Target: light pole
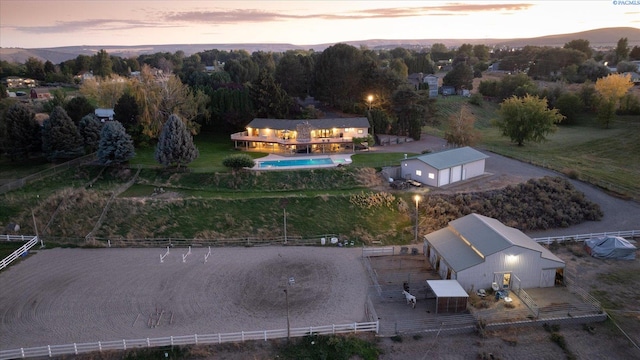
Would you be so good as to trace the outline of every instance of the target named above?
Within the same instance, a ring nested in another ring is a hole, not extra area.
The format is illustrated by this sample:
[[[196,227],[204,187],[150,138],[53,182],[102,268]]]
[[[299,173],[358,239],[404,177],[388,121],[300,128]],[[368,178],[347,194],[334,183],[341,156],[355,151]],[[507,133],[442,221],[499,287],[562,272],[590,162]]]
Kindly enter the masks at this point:
[[[287,323],[287,339],[290,340],[290,320],[289,311],[288,292],[286,288],[284,290],[286,303],[286,307]]]
[[[370,113],[372,105],[373,97],[374,99],[373,95],[368,95],[367,99],[368,103],[368,116],[371,123],[371,127],[372,131],[371,130],[371,135],[373,138],[373,144],[375,144],[375,137],[374,122],[371,116],[371,113]]]
[[[419,195],[415,195],[414,197],[416,205],[416,211],[415,230],[415,234],[414,243],[417,243],[418,237],[418,232],[419,218],[419,214],[418,209],[419,211],[419,205],[420,197]]]

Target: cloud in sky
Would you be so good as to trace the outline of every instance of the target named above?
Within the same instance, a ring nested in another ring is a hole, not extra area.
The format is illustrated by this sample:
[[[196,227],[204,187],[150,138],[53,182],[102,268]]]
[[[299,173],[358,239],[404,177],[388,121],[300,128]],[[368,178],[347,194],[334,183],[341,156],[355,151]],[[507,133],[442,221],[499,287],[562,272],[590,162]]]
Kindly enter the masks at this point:
[[[304,45],[366,39],[484,38],[531,37],[567,33],[614,26],[636,26],[640,21],[637,10],[631,7],[615,6],[606,0],[576,2],[572,1],[506,0],[453,2],[419,1],[267,1],[148,1],[126,0],[56,1],[54,7],[51,1],[0,0],[0,47],[49,47],[81,44],[108,45],[124,45],[186,43],[221,43],[280,42]],[[564,14],[573,14],[570,21],[554,21]]]

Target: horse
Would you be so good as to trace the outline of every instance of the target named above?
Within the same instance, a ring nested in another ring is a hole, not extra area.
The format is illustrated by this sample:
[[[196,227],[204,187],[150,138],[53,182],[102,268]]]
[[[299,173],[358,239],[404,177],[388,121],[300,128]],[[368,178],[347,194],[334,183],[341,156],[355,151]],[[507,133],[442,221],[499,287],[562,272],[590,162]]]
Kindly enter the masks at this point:
[[[404,290],[403,289],[402,293],[405,297],[407,302],[407,304],[411,304],[412,308],[415,308],[416,304],[416,297],[408,292]]]

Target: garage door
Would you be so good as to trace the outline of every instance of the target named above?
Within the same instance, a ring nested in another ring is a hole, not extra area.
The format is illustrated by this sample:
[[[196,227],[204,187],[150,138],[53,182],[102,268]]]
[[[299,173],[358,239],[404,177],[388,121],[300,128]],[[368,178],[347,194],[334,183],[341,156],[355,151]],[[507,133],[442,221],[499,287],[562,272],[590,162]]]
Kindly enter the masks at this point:
[[[439,171],[438,180],[438,186],[443,186],[449,184],[449,169],[444,169]]]
[[[452,168],[451,169],[451,178],[450,182],[453,183],[462,180],[462,166],[456,166]]]

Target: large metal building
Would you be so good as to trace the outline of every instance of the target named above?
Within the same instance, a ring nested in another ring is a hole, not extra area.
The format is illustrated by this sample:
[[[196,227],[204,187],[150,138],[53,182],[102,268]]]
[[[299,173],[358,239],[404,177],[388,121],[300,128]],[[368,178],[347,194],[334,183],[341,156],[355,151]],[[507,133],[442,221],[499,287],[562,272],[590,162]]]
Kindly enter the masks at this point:
[[[470,147],[464,147],[435,153],[431,153],[408,158],[401,161],[401,165],[400,170],[402,178],[414,180],[433,187],[438,187],[479,176],[484,174],[485,166],[485,160],[488,156]]]
[[[424,242],[424,253],[432,266],[442,278],[456,280],[468,291],[483,288],[527,288],[550,287],[555,285],[556,277],[561,277],[565,266],[563,261],[519,230],[505,225],[495,219],[476,214],[471,214],[450,222],[447,227],[426,235]]]

